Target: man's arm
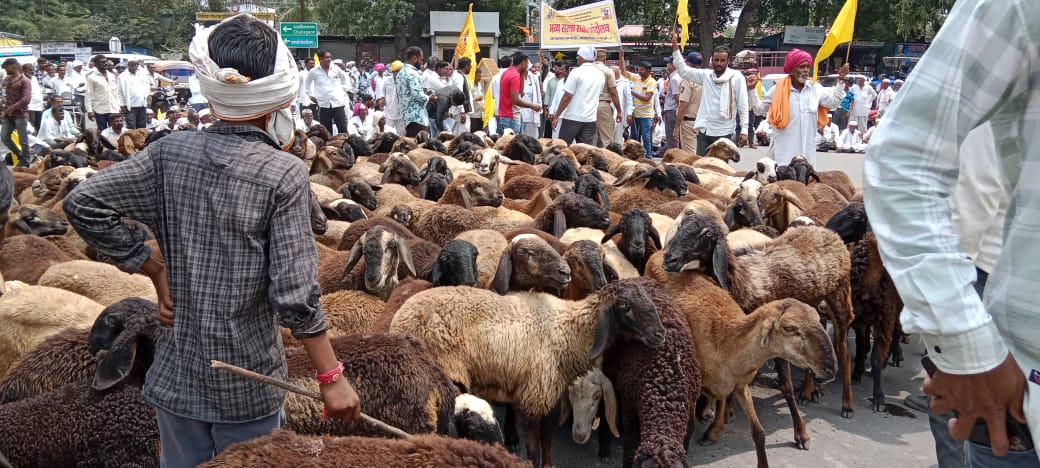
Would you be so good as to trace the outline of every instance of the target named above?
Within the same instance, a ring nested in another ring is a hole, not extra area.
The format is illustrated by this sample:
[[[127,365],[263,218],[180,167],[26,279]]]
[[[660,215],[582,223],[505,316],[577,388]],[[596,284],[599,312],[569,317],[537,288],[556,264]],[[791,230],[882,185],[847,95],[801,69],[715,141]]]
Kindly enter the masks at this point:
[[[697,69],[689,67],[685,64],[685,59],[681,54],[678,44],[676,35],[673,31],[671,38],[673,53],[673,64],[680,77],[684,79],[703,86],[707,80],[707,75],[714,72],[709,69]]]
[[[269,224],[270,233],[269,240],[270,257],[268,298],[279,314],[280,324],[291,330],[293,336],[301,340],[318,374],[325,373],[337,368],[339,362],[326,333],[327,325],[325,315],[320,304],[320,288],[316,280],[317,268],[317,254],[310,226],[309,204],[311,195],[305,169],[300,165],[295,165],[286,175],[275,198],[276,206]],[[348,421],[360,416],[360,408],[357,395],[344,376],[334,383],[320,386],[329,415]]]
[[[1022,53],[1035,46],[1027,37],[1036,29],[1024,23],[1017,8],[994,3],[959,2],[928,53],[923,57],[915,75],[899,93],[901,98],[887,110],[893,117],[884,119],[873,138],[865,160],[864,182],[865,202],[884,262],[905,304],[901,319],[905,332],[921,334],[933,361],[941,371],[950,374],[976,374],[992,370],[1003,363],[1009,351],[973,288],[976,276],[974,264],[962,251],[951,223],[951,211],[948,202],[959,173],[959,158],[976,157],[959,149],[967,133],[990,116],[994,110],[1009,103],[1026,103],[1029,89],[1029,59]],[[985,80],[975,76],[977,70],[985,70]]]
[[[98,259],[115,265],[121,270],[128,273],[138,272],[150,253],[150,249],[144,244],[147,234],[138,224],[130,223],[130,219],[138,220],[149,226],[155,226],[153,217],[158,209],[156,199],[157,188],[155,171],[148,148],[119,164],[99,172],[81,183],[64,198],[63,206],[67,219],[81,238],[97,252]]]
[[[555,127],[561,116],[566,108],[570,103],[572,99],[573,95],[570,91],[563,91],[564,93],[561,99],[558,107],[556,112],[555,112],[551,121],[551,126]]]
[[[747,82],[742,74],[736,75],[739,77],[736,91],[737,95],[735,96],[737,109],[738,125],[741,130],[743,135],[747,136],[750,130],[749,125],[749,91],[747,87]]]

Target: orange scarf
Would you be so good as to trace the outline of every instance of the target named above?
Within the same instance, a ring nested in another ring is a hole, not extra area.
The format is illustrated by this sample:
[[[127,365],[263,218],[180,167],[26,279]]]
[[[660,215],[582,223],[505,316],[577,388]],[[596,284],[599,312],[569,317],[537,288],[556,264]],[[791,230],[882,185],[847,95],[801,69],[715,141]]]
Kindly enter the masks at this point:
[[[788,125],[790,118],[790,104],[791,80],[790,76],[786,76],[776,83],[772,101],[768,111],[768,123],[775,129],[784,129]],[[827,124],[828,114],[827,108],[818,105],[818,120],[817,124],[818,128],[822,128]]]

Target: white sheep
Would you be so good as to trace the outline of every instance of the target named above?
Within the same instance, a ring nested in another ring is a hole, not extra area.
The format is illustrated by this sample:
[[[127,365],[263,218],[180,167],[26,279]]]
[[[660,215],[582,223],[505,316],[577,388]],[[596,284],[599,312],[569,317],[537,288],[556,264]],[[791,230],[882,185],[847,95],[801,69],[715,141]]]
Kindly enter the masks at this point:
[[[104,306],[108,306],[128,297],[141,297],[157,303],[157,296],[152,282],[147,276],[139,274],[128,274],[107,263],[85,260],[74,260],[50,266],[39,280],[37,285],[58,288],[84,296]]]
[[[624,255],[613,240],[600,244],[604,251],[608,264],[618,273],[619,279],[625,279],[636,278],[640,276],[639,272],[635,267]],[[568,229],[561,238],[561,242],[568,245],[581,240],[589,240],[600,243],[604,235],[604,231],[597,229],[580,227]]]
[[[12,363],[47,337],[65,328],[81,327],[89,328],[104,308],[101,304],[75,293],[52,287],[29,285],[14,287],[8,284],[8,291],[0,299],[0,321],[3,325],[0,329],[0,375],[4,374]]]

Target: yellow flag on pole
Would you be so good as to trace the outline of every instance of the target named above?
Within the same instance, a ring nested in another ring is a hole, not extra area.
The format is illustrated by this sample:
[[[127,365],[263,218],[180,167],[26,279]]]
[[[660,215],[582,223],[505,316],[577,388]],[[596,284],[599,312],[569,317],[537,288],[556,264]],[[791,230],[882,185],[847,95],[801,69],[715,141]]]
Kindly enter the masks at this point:
[[[479,45],[475,30],[473,18],[473,4],[470,2],[467,16],[463,25],[455,51],[455,56],[462,58],[469,58],[471,63],[470,73],[466,76],[470,84],[474,84],[475,80],[477,65],[476,57],[479,50]]]
[[[816,56],[813,67],[813,78],[816,79],[818,74],[818,64],[830,57],[839,44],[852,41],[858,0],[847,0],[837,16]]]
[[[688,0],[678,0],[677,9],[677,21],[681,27],[681,32],[679,42],[680,50],[684,49],[689,37],[689,24],[691,21],[688,10]]]
[[[488,82],[486,88],[484,99],[483,120],[484,118],[485,127],[491,119],[495,117],[496,111],[496,107],[494,97],[492,93],[492,87],[490,82]]]
[[[319,55],[315,52],[313,55],[313,59],[314,63],[316,66],[319,64],[320,60]]]

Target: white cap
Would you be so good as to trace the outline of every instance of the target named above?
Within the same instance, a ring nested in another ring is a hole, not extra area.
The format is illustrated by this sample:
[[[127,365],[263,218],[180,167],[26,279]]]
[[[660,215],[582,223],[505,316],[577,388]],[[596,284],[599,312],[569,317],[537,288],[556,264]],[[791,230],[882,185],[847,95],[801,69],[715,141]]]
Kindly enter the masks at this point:
[[[596,54],[595,50],[592,46],[584,45],[579,48],[577,54],[578,56],[587,61],[594,61]]]
[[[201,118],[202,117],[210,115],[211,111],[209,108],[203,108],[203,109],[199,111],[197,115]]]
[[[883,79],[881,82],[886,84],[890,84],[891,82],[890,80],[886,78],[887,79]]]
[[[343,61],[340,59],[335,59],[330,63],[335,64],[343,64]]]
[[[904,80],[900,79],[898,79],[894,82],[897,84],[901,84],[905,83]]]
[[[75,60],[71,62],[71,67],[74,68],[78,66],[83,66],[83,65],[82,61],[78,60]]]
[[[858,122],[854,120],[850,120],[848,123],[848,126],[858,126]]]

